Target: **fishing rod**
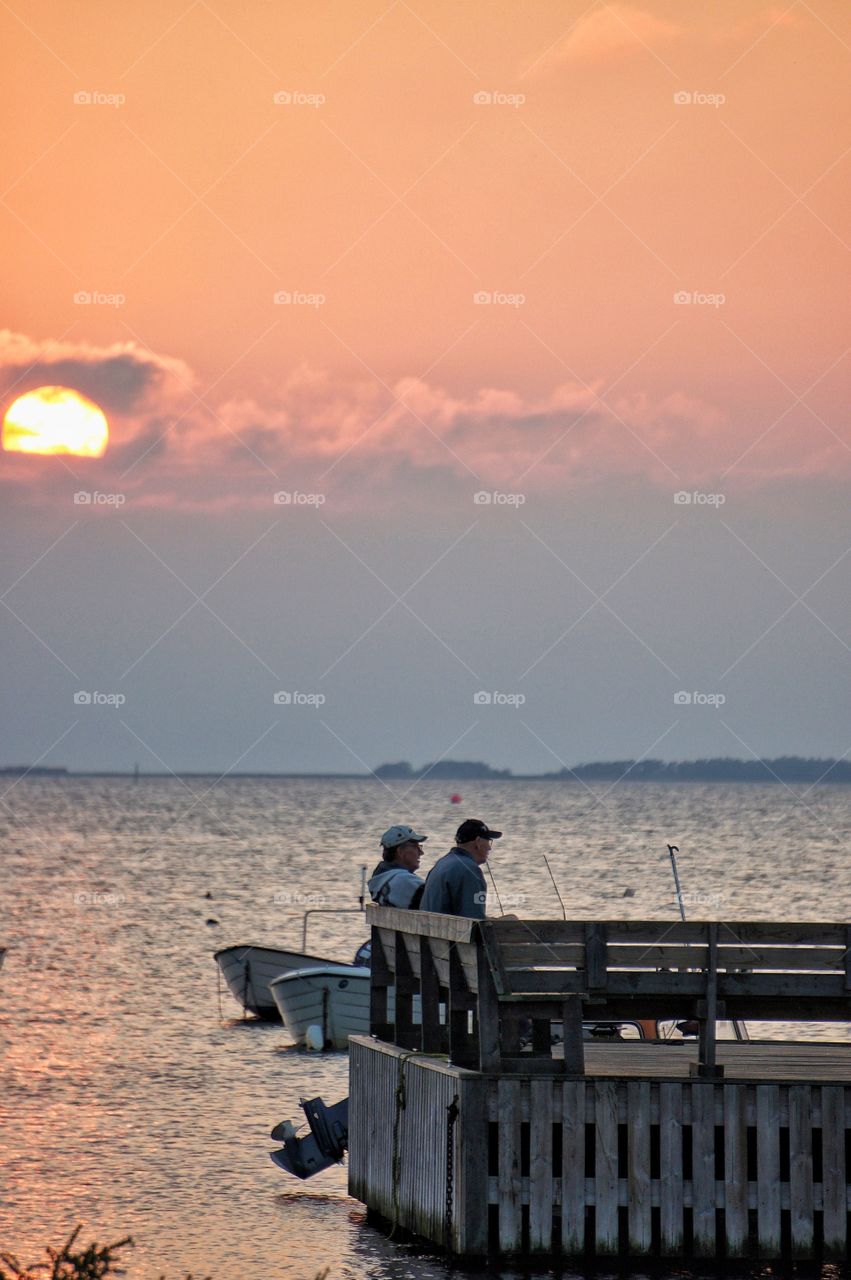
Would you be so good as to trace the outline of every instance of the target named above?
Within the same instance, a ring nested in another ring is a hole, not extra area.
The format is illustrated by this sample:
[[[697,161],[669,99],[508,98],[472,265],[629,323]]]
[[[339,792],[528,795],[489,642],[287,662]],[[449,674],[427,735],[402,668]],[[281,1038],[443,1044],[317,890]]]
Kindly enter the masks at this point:
[[[501,901],[492,870],[488,862],[485,863],[486,868],[490,876],[499,909],[502,916],[506,915],[505,914]]]
[[[667,847],[670,859],[675,885],[677,902],[679,907],[681,922],[686,923],[686,917],[676,859],[676,855],[679,851],[678,846],[668,844]]]
[[[546,855],[542,855],[554,888],[562,909],[563,919],[567,920],[565,905],[560,892],[549,862]]]
[[[667,844],[676,890],[676,896],[681,919],[684,924],[687,920],[676,859],[676,854],[680,851],[678,846]],[[733,1019],[731,1021],[737,1040],[744,1041],[749,1040],[746,1024],[742,1021]]]

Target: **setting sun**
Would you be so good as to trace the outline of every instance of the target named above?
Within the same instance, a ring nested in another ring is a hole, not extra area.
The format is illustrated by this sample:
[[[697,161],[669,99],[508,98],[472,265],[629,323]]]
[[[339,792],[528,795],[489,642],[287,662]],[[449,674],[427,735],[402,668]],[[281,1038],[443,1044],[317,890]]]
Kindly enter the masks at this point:
[[[108,425],[105,415],[97,405],[75,390],[57,386],[44,386],[21,396],[10,406],[3,421],[2,442],[4,450],[46,455],[65,454],[99,457],[104,453],[108,440]]]

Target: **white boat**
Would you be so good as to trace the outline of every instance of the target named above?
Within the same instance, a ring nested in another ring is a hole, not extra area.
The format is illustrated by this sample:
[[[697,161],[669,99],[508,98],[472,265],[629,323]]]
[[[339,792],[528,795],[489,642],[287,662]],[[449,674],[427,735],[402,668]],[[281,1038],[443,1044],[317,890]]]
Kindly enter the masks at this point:
[[[242,944],[221,949],[214,953],[214,957],[232,995],[246,1011],[264,1019],[278,1020],[280,1015],[269,986],[273,979],[287,972],[317,966],[335,965],[335,961],[303,953],[248,944]]]
[[[321,962],[315,965],[282,973],[270,982],[270,990],[287,1032],[296,1043],[319,1049],[348,1050],[348,1036],[369,1034],[370,984],[370,971],[368,967]]]

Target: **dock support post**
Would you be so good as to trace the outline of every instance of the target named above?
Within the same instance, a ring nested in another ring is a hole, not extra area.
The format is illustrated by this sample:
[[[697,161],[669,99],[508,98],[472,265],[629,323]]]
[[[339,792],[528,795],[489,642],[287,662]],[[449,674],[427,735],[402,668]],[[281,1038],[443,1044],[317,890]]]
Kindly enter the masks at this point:
[[[698,1003],[699,1033],[699,1062],[691,1068],[692,1074],[703,1078],[712,1079],[722,1077],[725,1069],[717,1064],[716,1055],[716,1028],[718,1013],[718,982],[717,959],[719,928],[716,922],[708,924],[708,966],[706,982],[706,999]]]

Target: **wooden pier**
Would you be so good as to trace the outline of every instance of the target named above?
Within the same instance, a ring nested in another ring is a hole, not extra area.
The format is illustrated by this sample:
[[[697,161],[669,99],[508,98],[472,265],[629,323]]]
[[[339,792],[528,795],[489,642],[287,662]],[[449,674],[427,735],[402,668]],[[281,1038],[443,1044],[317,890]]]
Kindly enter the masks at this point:
[[[848,1257],[851,1234],[851,1043],[715,1042],[716,1018],[851,1020],[851,968],[846,925],[635,922],[475,921],[372,907],[373,943],[372,1037],[355,1037],[350,1048],[349,1188],[373,1213],[454,1254],[472,1257],[606,1255],[715,1258]],[[674,1017],[698,1019],[699,1040],[582,1040],[581,1022]],[[564,1047],[549,1043],[554,1020],[564,1027]],[[386,995],[395,987],[395,1022],[387,1023]],[[412,1022],[413,994],[421,996],[422,1021]]]

